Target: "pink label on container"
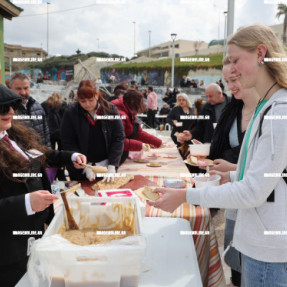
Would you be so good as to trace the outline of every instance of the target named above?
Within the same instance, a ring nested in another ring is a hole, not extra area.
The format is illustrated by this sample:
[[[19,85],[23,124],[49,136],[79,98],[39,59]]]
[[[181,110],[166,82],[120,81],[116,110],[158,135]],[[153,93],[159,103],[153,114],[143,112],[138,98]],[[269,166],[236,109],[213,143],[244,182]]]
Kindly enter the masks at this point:
[[[121,190],[119,191],[102,191],[98,192],[98,195],[101,197],[130,197],[134,195],[130,192],[132,191],[126,190]]]

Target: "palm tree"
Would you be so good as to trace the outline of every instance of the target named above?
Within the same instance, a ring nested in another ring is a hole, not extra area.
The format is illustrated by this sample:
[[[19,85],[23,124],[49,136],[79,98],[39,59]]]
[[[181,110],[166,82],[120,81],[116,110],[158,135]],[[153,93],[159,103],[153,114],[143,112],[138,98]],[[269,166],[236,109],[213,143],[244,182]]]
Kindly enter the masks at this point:
[[[280,17],[280,16],[284,15],[283,32],[283,42],[285,45],[286,41],[286,36],[287,20],[287,6],[284,4],[280,3],[279,5],[278,3],[278,11],[276,15],[276,18],[279,19]]]

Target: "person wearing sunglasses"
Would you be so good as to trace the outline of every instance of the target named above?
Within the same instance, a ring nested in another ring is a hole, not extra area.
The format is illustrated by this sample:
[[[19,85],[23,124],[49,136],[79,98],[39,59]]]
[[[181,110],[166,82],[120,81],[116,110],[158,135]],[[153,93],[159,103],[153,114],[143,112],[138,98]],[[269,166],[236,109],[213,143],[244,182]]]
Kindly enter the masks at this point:
[[[84,155],[65,151],[54,151],[45,146],[40,143],[40,138],[34,130],[30,129],[17,120],[12,120],[17,109],[21,104],[23,98],[3,85],[0,85],[0,219],[1,225],[0,248],[0,278],[1,286],[10,287],[14,287],[26,271],[26,267],[28,259],[30,237],[37,239],[43,235],[44,231],[44,224],[49,224],[54,216],[53,202],[59,198],[51,193],[51,186],[45,171],[46,166],[58,167],[69,164],[73,161],[76,168],[82,168],[80,164],[86,162],[86,158]]]

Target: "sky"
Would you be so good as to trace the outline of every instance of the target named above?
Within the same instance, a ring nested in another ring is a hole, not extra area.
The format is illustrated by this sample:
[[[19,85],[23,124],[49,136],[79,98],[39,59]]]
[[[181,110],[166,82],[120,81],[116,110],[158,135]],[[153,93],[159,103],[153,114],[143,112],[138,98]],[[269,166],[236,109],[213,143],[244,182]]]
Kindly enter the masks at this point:
[[[49,11],[49,55],[73,55],[78,48],[83,54],[93,51],[101,51],[112,54],[116,54],[131,58],[134,53],[134,38],[136,43],[136,51],[147,49],[149,45],[149,29],[151,33],[151,46],[171,40],[170,33],[177,33],[177,39],[201,41],[209,42],[214,39],[223,39],[225,21],[223,12],[227,10],[227,0],[89,0],[50,0],[48,5],[46,0],[10,0],[19,3],[37,3],[35,4],[15,4],[25,10],[18,17],[4,21],[4,41],[8,44],[14,44],[31,47],[41,47],[47,51],[47,7]],[[283,23],[283,16],[278,21],[275,17],[277,10],[277,0],[235,0],[234,31],[241,26],[257,23],[272,25]]]

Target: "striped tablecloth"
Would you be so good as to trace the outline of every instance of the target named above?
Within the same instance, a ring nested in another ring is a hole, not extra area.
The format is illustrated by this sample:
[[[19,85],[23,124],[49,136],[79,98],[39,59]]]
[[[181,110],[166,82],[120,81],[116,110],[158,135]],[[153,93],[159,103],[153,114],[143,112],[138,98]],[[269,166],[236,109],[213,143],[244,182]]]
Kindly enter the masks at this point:
[[[187,204],[183,204],[172,213],[166,212],[156,208],[146,205],[146,209],[145,216],[152,217],[174,217],[183,218],[189,221],[194,234],[193,236],[201,275],[203,284],[204,287],[225,287],[226,285],[218,247],[217,241],[213,224],[211,222],[211,218],[209,209],[198,206],[197,207]],[[156,183],[160,186],[163,186],[164,177],[145,177],[148,179]],[[185,178],[188,188],[192,186],[191,180]],[[191,235],[182,235],[186,237]]]

